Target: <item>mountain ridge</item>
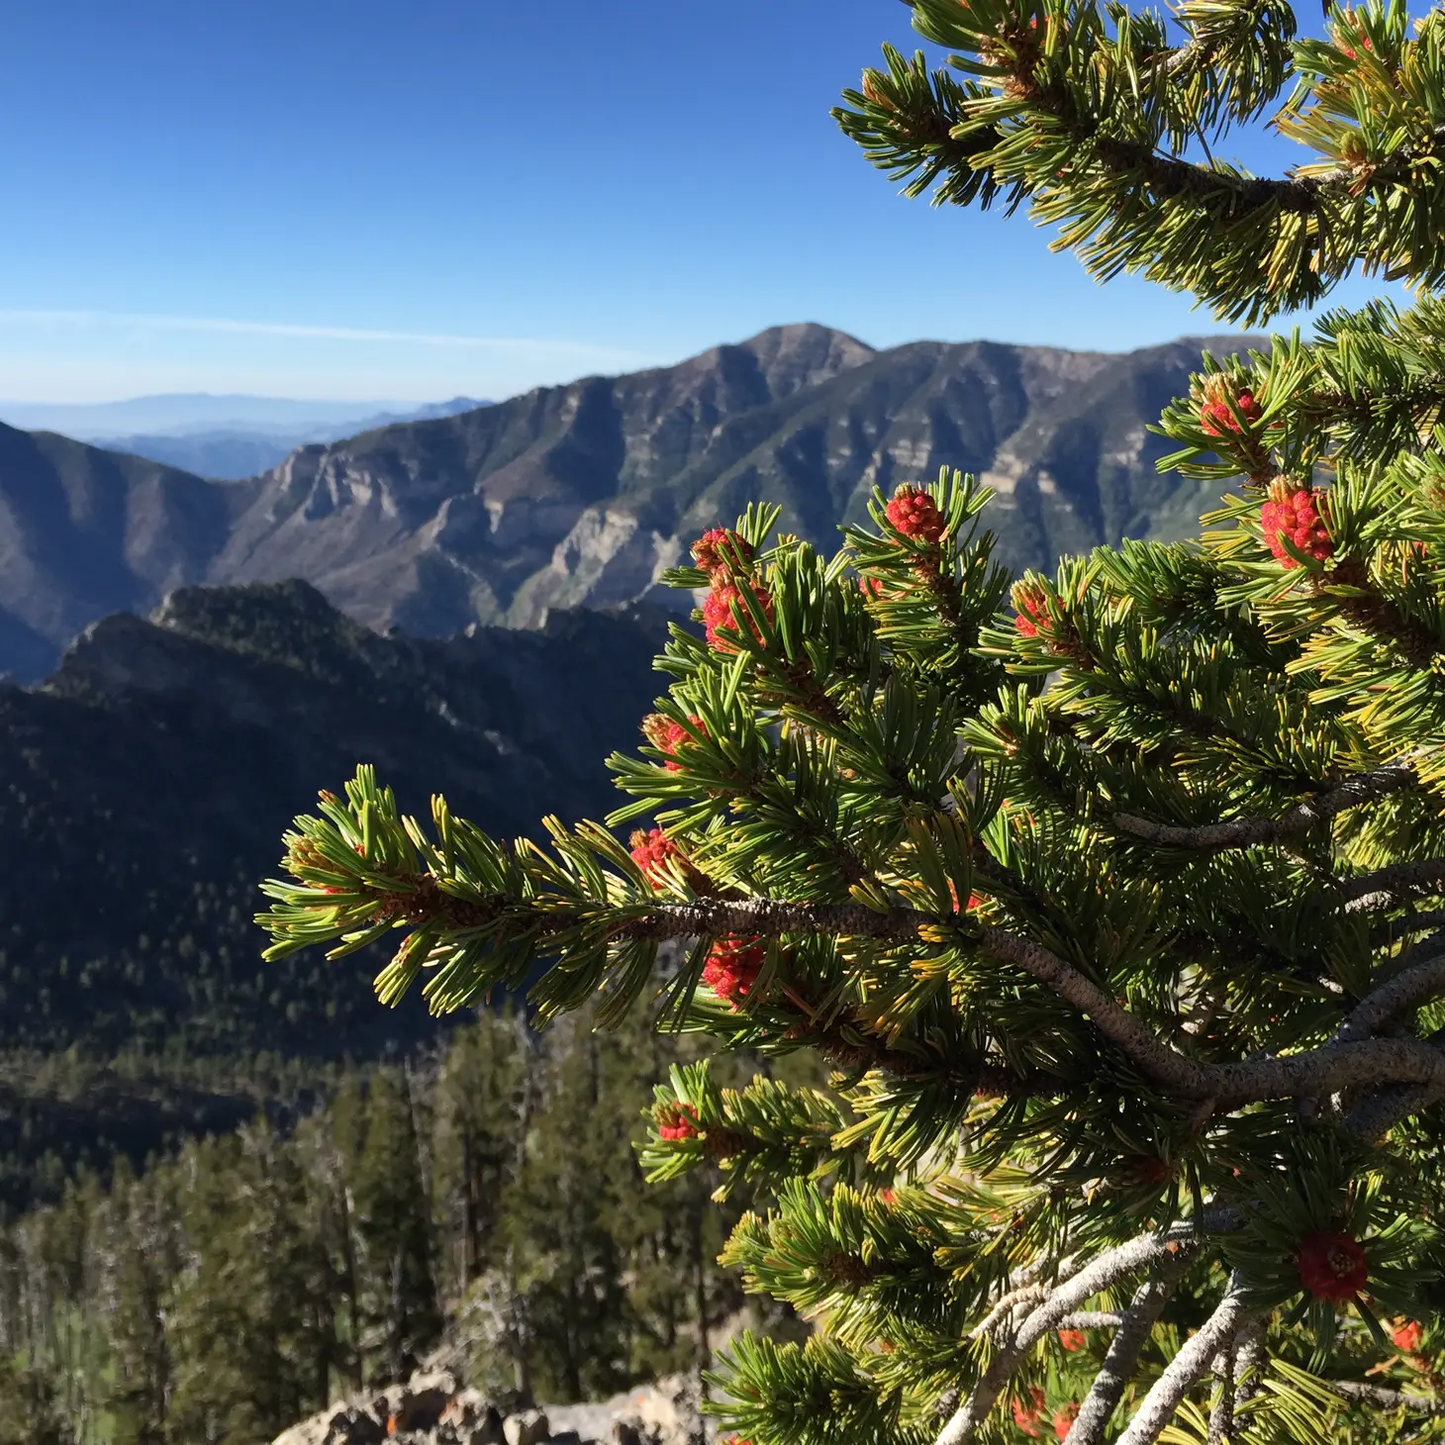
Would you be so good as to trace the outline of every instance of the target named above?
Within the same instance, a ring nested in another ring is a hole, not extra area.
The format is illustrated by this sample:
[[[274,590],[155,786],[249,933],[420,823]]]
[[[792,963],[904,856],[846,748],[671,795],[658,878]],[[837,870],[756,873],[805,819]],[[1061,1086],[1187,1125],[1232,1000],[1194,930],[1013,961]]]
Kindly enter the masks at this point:
[[[678,610],[688,599],[658,589],[659,573],[682,558],[691,536],[760,498],[779,502],[785,526],[831,548],[840,523],[863,521],[872,487],[933,478],[942,466],[976,472],[1000,490],[990,518],[1010,567],[1052,566],[1055,557],[1130,535],[1172,537],[1190,530],[1211,494],[1153,467],[1168,445],[1145,429],[1186,385],[1206,337],[1125,353],[1073,352],[992,342],[916,342],[882,351],[817,323],[797,323],[707,350],[674,366],[577,380],[446,417],[389,424],[334,442],[306,444],[260,475],[228,483],[0,426],[0,556],[14,576],[0,579],[0,668],[37,677],[75,632],[107,611],[148,611],[173,586],[308,579],[341,609],[370,627],[441,637],[478,623],[536,627],[554,607],[605,606],[646,598]],[[1213,340],[1216,351],[1249,343],[1242,337]]]

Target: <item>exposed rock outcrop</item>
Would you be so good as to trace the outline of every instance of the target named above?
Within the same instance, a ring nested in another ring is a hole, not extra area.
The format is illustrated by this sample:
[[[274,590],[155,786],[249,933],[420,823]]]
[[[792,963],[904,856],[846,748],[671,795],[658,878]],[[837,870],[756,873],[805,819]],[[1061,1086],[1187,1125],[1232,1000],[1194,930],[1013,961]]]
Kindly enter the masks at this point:
[[[325,1411],[286,1430],[273,1445],[379,1445],[386,1440],[398,1445],[700,1445],[714,1435],[699,1412],[695,1382],[675,1376],[595,1404],[503,1409],[443,1370],[421,1374],[366,1399],[338,1402]]]

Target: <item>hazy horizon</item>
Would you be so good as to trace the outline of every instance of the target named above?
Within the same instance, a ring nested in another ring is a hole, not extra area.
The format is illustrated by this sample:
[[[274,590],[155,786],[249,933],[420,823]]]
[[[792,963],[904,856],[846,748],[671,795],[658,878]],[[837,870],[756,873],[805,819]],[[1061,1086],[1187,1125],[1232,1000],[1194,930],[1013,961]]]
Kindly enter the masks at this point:
[[[1222,330],[1183,297],[1130,277],[1099,287],[1025,217],[906,201],[840,132],[828,113],[887,41],[915,50],[907,9],[889,0],[738,0],[724,26],[706,8],[644,2],[619,11],[576,0],[535,8],[418,0],[402,14],[383,0],[356,0],[343,25],[315,0],[264,0],[236,10],[157,0],[90,9],[82,26],[61,6],[18,7],[7,29],[7,104],[21,122],[0,130],[0,185],[24,199],[0,236],[0,397],[61,405],[184,391],[416,403],[456,395],[501,397],[576,378],[664,365],[796,315],[819,316],[883,349],[925,335],[1116,351]],[[1258,172],[1275,172],[1304,153],[1281,138],[1244,131],[1220,153]],[[351,93],[387,96],[382,104],[296,104],[314,93],[319,63]],[[1329,302],[1356,306],[1383,288],[1354,278]],[[523,57],[535,56],[567,84],[550,87]]]
[[[257,392],[196,390],[148,392],[71,401],[45,397],[0,396],[0,421],[33,429],[40,423],[10,421],[10,412],[75,414],[100,412],[145,404],[207,402],[248,406],[261,403],[282,407],[329,409],[340,415],[364,416],[391,409],[416,407],[462,399],[475,400],[480,405],[506,400],[507,396],[477,398],[462,390],[445,395],[429,394],[355,397],[282,395]],[[1216,329],[1191,329],[1139,346],[1056,347],[1056,349],[1123,355],[1152,346],[1212,337],[1254,334],[1221,326]],[[615,371],[584,371],[538,385],[566,385],[593,375],[620,375],[632,371],[677,365],[715,346],[733,345],[748,341],[750,337],[726,337],[681,356]],[[945,344],[1052,345],[1048,343],[1017,343],[990,336],[948,337],[935,335],[914,337],[892,344],[896,346],[932,342]],[[851,332],[855,339],[879,351],[889,350]],[[828,326],[827,322],[783,322],[779,326],[809,324]],[[297,414],[295,421],[311,421],[323,418]],[[244,416],[224,419],[245,422]]]

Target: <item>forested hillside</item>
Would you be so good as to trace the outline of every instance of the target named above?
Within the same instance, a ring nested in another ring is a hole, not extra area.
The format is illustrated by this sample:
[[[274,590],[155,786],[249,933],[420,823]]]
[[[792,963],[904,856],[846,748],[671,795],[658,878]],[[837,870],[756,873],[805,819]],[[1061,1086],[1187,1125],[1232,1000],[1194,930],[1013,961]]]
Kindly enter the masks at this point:
[[[737,1281],[714,1262],[739,1203],[719,1211],[701,1177],[645,1186],[632,1146],[654,1080],[678,1051],[635,1020],[620,1033],[594,1035],[573,1020],[538,1037],[505,1012],[467,1025],[411,1063],[345,1077],[331,1102],[284,1132],[258,1120],[227,1136],[193,1143],[138,1178],[124,1169],[108,1187],[90,1173],[70,1183],[59,1205],[33,1213],[0,1234],[0,1376],[7,1387],[0,1445],[258,1445],[334,1397],[400,1379],[446,1334],[471,1378],[497,1399],[571,1400],[608,1394],[638,1379],[694,1365],[707,1356],[709,1334],[744,1304]]]
[[[380,1057],[434,1038],[438,1027],[417,1004],[394,1012],[377,1007],[369,994],[375,954],[329,964],[319,955],[262,963],[258,881],[276,871],[281,833],[323,785],[339,786],[360,759],[380,762],[413,808],[438,784],[503,833],[534,827],[543,814],[602,816],[616,799],[601,761],[611,747],[631,747],[659,680],[650,668],[663,622],[647,612],[558,614],[539,632],[482,629],[445,643],[375,635],[340,615],[312,588],[299,583],[178,592],[151,621],[119,615],[90,630],[43,687],[0,687],[0,835],[6,839],[6,881],[0,897],[0,1193],[14,1203],[53,1190],[69,1159],[103,1164],[118,1147],[137,1159],[161,1140],[196,1127],[231,1127],[263,1102],[294,1113],[333,1064]]]

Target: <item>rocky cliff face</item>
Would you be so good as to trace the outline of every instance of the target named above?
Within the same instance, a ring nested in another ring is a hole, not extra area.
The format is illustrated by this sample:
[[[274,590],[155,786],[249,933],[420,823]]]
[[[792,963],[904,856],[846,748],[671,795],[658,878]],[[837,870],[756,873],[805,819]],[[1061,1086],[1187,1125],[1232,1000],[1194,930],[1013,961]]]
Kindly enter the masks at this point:
[[[862,521],[872,487],[934,476],[942,465],[983,474],[1001,493],[993,519],[1005,561],[1020,568],[1123,536],[1175,536],[1191,528],[1206,498],[1197,487],[1154,472],[1165,446],[1145,429],[1198,365],[1202,340],[1116,355],[981,343],[918,343],[879,352],[836,330],[803,324],[772,329],[739,345],[721,346],[676,366],[552,387],[459,415],[389,426],[335,444],[301,447],[276,468],[245,482],[219,483],[60,439],[0,430],[0,668],[36,676],[73,632],[108,611],[152,608],[167,588],[189,581],[228,583],[304,578],[366,626],[439,638],[477,621],[536,627],[554,607],[597,606],[650,597],[675,608],[686,603],[654,586],[696,533],[758,498],[781,502],[787,527],[829,546],[840,522]]]

